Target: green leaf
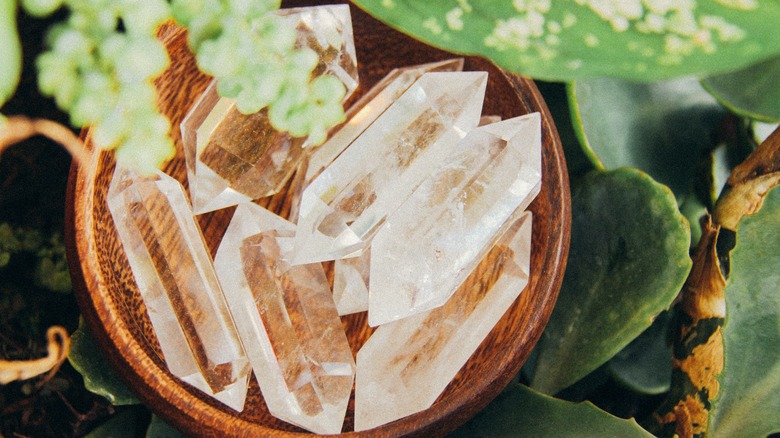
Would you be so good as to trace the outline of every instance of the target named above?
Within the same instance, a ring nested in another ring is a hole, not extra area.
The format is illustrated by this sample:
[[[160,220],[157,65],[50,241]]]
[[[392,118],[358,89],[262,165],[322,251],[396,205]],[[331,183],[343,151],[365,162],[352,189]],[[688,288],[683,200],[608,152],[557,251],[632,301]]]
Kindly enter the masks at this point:
[[[643,173],[634,169],[625,168],[604,172],[591,172],[572,192],[572,217],[570,253],[561,291],[554,311],[538,346],[538,359],[531,386],[547,394],[554,394],[575,382],[611,358],[649,326],[657,314],[669,306],[684,282],[691,266],[688,250],[690,238],[688,223],[678,210],[672,193]]]
[[[766,140],[772,132],[780,126],[775,123],[771,123],[754,122],[752,125],[752,129],[756,140],[759,144]]]
[[[703,89],[698,81],[688,78],[649,84],[637,84],[615,79],[601,78],[570,83],[569,96],[575,122],[574,126],[587,153],[600,168],[612,169],[625,166],[634,167],[646,172],[657,181],[670,187],[681,203],[692,188],[692,182],[697,164],[713,146],[714,133],[727,113],[710,94]]]
[[[18,35],[16,19],[17,5],[16,0],[0,0],[0,61],[0,104],[1,108],[14,93],[21,77],[22,63],[21,43]],[[0,129],[4,125],[5,119],[0,115]]]
[[[68,358],[70,363],[83,377],[85,386],[88,390],[106,398],[114,405],[127,405],[140,403],[133,393],[127,388],[107,362],[102,352],[95,343],[86,326],[81,318],[78,329],[71,335],[71,348]]]
[[[672,358],[672,345],[669,334],[673,324],[672,311],[660,313],[651,326],[629,344],[607,363],[607,367],[615,379],[634,391],[642,394],[655,395],[669,390],[671,380]]]
[[[562,144],[566,160],[567,170],[571,181],[578,178],[594,168],[594,166],[591,159],[585,155],[573,126],[566,87],[565,83],[554,83],[550,82],[536,81],[536,84],[546,103],[553,119]]]
[[[713,403],[710,421],[710,429],[714,437],[751,436],[763,436],[780,431],[780,318],[780,269],[780,193],[780,189],[776,188],[769,192],[760,211],[754,215],[743,218],[737,232],[736,245],[731,254],[731,269],[725,292],[726,297],[727,315],[724,333],[725,367],[719,379],[720,389],[718,397]]]
[[[557,399],[538,393],[523,385],[514,385],[500,395],[484,410],[468,423],[450,435],[451,438],[464,437],[564,437],[574,438],[595,437],[653,437],[633,420],[620,419],[597,408],[589,402],[574,403]]]
[[[780,56],[759,63],[738,71],[706,78],[702,82],[705,88],[710,92],[725,106],[737,114],[753,119],[768,122],[780,122],[780,86],[778,82],[780,78]]]
[[[414,0],[355,0],[356,4],[379,19],[402,31],[430,44],[453,52],[482,55],[511,71],[541,79],[566,81],[580,78],[610,76],[642,81],[650,81],[692,74],[701,76],[738,69],[780,53],[780,33],[776,30],[780,17],[780,4],[775,0],[684,2],[607,2],[592,0],[557,2],[546,0],[471,2],[465,0],[425,2]]]
[[[128,408],[122,410],[91,431],[85,438],[133,438],[137,436],[136,430],[140,421],[142,421],[142,416],[138,409],[132,408]]]
[[[163,420],[158,416],[153,414],[146,434],[146,438],[183,438],[186,436],[181,433]]]

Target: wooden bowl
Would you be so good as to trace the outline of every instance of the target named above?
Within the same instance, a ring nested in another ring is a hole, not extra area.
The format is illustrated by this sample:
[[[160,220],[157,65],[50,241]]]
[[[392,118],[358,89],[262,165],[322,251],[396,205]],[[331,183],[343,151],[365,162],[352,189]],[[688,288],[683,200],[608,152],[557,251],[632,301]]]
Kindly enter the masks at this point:
[[[238,413],[182,382],[168,371],[104,199],[115,167],[111,153],[94,153],[91,162],[71,169],[67,205],[67,234],[68,256],[80,307],[95,339],[107,354],[110,362],[143,402],[163,418],[182,431],[195,436],[295,436],[307,432],[270,416],[264,403],[255,379],[251,378],[245,410]],[[443,435],[459,426],[487,405],[514,377],[539,338],[552,310],[562,281],[568,249],[570,225],[570,198],[566,169],[559,138],[546,106],[532,81],[504,72],[484,59],[467,57],[465,70],[489,71],[489,79],[483,113],[508,118],[536,111],[542,114],[543,132],[542,191],[529,208],[534,216],[530,282],[526,289],[431,408],[364,433],[368,436]],[[393,68],[452,58],[452,54],[425,45],[387,27],[352,6],[352,17],[359,64],[360,86],[353,101]],[[164,169],[186,186],[186,171],[178,125],[210,80],[198,71],[187,47],[185,32],[174,26],[167,26],[159,32],[170,52],[172,64],[157,82],[160,108],[170,119],[178,154]],[[233,208],[202,215],[198,219],[213,255],[233,212]],[[351,345],[355,353],[370,335],[363,313],[343,319]],[[258,203],[284,216],[289,211],[288,190]],[[343,431],[353,430],[354,396],[348,409]],[[87,129],[82,136],[90,144],[90,133]]]

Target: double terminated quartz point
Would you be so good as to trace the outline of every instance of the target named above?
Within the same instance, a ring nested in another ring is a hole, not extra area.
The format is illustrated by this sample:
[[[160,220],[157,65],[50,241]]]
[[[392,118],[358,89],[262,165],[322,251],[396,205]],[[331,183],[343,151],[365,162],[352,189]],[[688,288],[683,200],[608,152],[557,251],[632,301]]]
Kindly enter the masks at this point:
[[[193,205],[196,215],[277,193],[282,188],[305,155],[305,138],[293,138],[289,134],[276,131],[270,124],[267,109],[248,115],[241,114],[232,99],[218,97],[216,82],[212,82],[183,121],[181,127]],[[345,100],[357,88],[357,66],[350,14],[348,5],[336,5],[280,10],[278,14],[297,30],[297,47],[308,47],[318,53],[320,61],[314,72],[315,75],[331,74],[340,79],[347,89]]]
[[[220,245],[214,263],[225,291],[231,310],[269,411],[278,418],[319,434],[335,434],[341,431],[354,377],[354,360],[321,263],[291,266],[283,257],[292,247],[295,225],[252,203],[239,205]]]
[[[368,314],[369,325],[374,326],[396,320],[443,305],[517,216],[529,205],[541,188],[541,119],[538,112],[479,127],[471,131],[457,146],[450,149],[448,159],[424,180],[400,207],[387,217],[383,227],[378,231],[371,244],[370,288]]]
[[[316,178],[312,182],[302,194],[293,260],[295,264],[332,260],[361,254],[386,219],[426,177],[431,171],[446,159],[449,149],[478,124],[487,80],[487,72],[436,72],[423,75]]]
[[[250,370],[249,363],[230,315],[207,249],[181,185],[177,181],[161,172],[152,177],[142,177],[118,166],[108,192],[108,205],[168,368],[172,374],[238,411],[243,410]]]
[[[355,431],[370,429],[429,408],[489,333],[527,284],[530,264],[531,214],[525,213],[511,224],[509,229],[492,249],[474,272],[442,307],[381,326],[377,329],[358,353],[357,360],[355,404]]]

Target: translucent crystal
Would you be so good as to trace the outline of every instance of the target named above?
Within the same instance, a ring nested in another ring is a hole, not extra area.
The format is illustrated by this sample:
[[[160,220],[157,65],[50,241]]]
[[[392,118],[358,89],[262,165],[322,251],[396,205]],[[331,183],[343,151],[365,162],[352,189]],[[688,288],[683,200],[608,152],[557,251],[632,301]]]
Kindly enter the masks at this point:
[[[335,260],[333,294],[340,315],[351,314],[368,310],[370,266],[370,247],[357,257]],[[479,126],[497,122],[501,120],[501,116],[492,115],[480,117]]]
[[[255,204],[239,204],[215,256],[215,266],[226,293],[230,308],[246,349],[268,409],[276,417],[316,433],[335,434],[341,431],[354,377],[354,360],[321,264],[291,266],[282,258],[291,247],[296,226]]]
[[[248,115],[240,113],[232,99],[222,98],[217,94],[216,82],[212,82],[193,107],[181,124],[191,197],[195,212],[199,214],[274,194],[282,189],[304,156],[305,138],[293,138],[289,134],[276,131],[270,124],[267,109]],[[357,66],[348,5],[338,5],[279,10],[279,14],[298,30],[296,46],[312,48],[319,56],[320,61],[314,72],[314,76],[333,74],[347,86],[345,101],[357,86]]]
[[[365,249],[371,238],[382,225],[387,215],[394,211],[429,174],[444,161],[454,146],[478,123],[487,80],[487,72],[432,72],[423,75],[371,125],[305,189],[301,201],[293,260],[295,264],[337,259],[357,255]]]
[[[463,67],[463,58],[457,58],[448,60],[394,69],[368,91],[354,104],[346,112],[346,121],[333,135],[328,141],[314,150],[308,160],[303,160],[295,177],[296,181],[290,215],[297,220],[298,207],[303,189],[332,162],[372,123],[421,76],[427,72],[461,71]]]
[[[370,247],[360,255],[355,257],[336,260],[334,270],[334,278],[333,295],[339,315],[345,315],[365,311],[368,309],[370,260]]]
[[[381,326],[377,329],[358,353],[355,395],[355,431],[370,429],[429,408],[435,401],[528,283],[531,242],[531,215],[527,212],[515,221],[478,267],[445,305],[436,309]]]
[[[238,411],[243,409],[250,370],[249,363],[230,315],[209,254],[182,187],[176,180],[162,173],[152,177],[141,177],[118,166],[108,192],[108,205],[123,246],[167,365],[172,374]]]
[[[401,206],[390,215],[372,241],[368,321],[373,327],[443,305],[509,226],[509,220],[516,211],[525,209],[541,188],[541,120],[538,112],[473,129],[451,152],[445,163],[429,176]]]

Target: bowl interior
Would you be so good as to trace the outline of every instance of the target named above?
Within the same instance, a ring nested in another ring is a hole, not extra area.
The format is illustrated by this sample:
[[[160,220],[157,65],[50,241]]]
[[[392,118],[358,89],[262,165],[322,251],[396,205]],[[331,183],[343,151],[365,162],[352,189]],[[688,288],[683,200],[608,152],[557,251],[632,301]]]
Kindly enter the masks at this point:
[[[92,162],[72,169],[68,197],[68,247],[76,291],[82,311],[98,343],[107,351],[111,362],[144,402],[173,425],[192,434],[221,436],[251,434],[261,436],[283,436],[306,432],[269,415],[256,382],[252,377],[244,412],[238,413],[190,387],[169,373],[106,205],[106,195],[114,167],[113,158],[108,153],[94,153]],[[570,214],[568,184],[560,142],[549,114],[532,81],[508,74],[483,59],[466,56],[465,70],[487,71],[490,76],[482,115],[500,115],[505,119],[536,111],[542,112],[543,123],[543,179],[541,192],[529,208],[534,215],[530,282],[528,286],[431,408],[366,433],[366,435],[443,434],[463,423],[495,397],[517,372],[538,339],[549,317],[562,280],[567,252]],[[351,10],[359,65],[360,85],[351,101],[355,100],[393,68],[452,58],[456,56],[422,44],[385,26],[352,6]],[[171,25],[161,29],[160,34],[169,50],[172,66],[155,82],[160,92],[160,109],[170,118],[177,155],[164,170],[187,186],[186,169],[178,125],[211,79],[197,70],[194,59],[187,48],[185,31]],[[213,256],[234,211],[230,208],[198,216],[198,220]],[[342,318],[354,353],[370,336],[365,313]],[[291,191],[289,184],[287,189],[272,197],[258,200],[259,204],[283,216],[289,214]],[[353,398],[350,403],[343,431],[348,434],[353,429]],[[87,129],[83,136],[89,144],[90,133]]]

